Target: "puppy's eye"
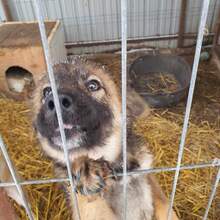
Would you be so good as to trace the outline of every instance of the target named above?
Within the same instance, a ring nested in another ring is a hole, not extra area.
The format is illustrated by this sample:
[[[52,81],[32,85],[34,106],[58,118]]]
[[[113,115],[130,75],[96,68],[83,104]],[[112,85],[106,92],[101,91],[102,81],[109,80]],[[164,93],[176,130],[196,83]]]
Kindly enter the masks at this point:
[[[101,87],[100,83],[96,80],[90,80],[89,83],[88,81],[86,85],[88,90],[92,92],[97,91],[101,88]]]
[[[46,98],[52,91],[51,87],[45,87],[43,90],[43,97]]]

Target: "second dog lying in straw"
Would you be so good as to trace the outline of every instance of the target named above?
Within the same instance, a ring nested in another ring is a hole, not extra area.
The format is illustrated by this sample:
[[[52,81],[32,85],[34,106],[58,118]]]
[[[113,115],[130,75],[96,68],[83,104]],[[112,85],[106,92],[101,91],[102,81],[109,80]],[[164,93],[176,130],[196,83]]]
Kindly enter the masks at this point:
[[[77,59],[68,63],[61,63],[54,66],[54,71],[62,112],[69,156],[72,166],[72,171],[77,187],[77,195],[79,204],[79,208],[82,220],[117,220],[122,219],[123,207],[123,182],[121,177],[115,177],[115,172],[122,172],[121,117],[121,100],[119,91],[112,79],[111,73],[97,65],[80,59]],[[45,75],[37,84],[33,100],[33,115],[35,127],[44,152],[56,163],[56,174],[60,177],[66,176],[66,166],[55,108],[52,92],[49,84],[48,77]],[[158,220],[167,219],[168,202],[152,174],[146,175],[137,175],[128,177],[127,191],[127,220],[151,220],[155,215]],[[127,103],[128,140],[127,138],[128,146],[127,168],[129,172],[136,169],[147,169],[151,167],[152,160],[152,156],[148,150],[148,146],[142,143],[139,139],[132,131],[132,124],[136,117],[149,113],[149,109],[142,99],[132,89],[128,89]],[[177,219],[176,215],[173,211],[173,219]],[[76,214],[73,210],[73,218],[75,219]],[[66,186],[69,192],[71,190]]]

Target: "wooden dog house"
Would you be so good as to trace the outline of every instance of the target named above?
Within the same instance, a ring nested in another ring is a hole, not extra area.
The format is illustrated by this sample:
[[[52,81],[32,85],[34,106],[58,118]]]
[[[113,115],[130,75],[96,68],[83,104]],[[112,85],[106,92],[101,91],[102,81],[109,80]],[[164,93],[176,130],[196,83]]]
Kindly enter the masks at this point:
[[[38,24],[37,22],[9,22],[0,24],[0,91],[7,95],[11,97],[18,98],[24,98],[27,94],[28,88],[25,86],[28,81],[29,86],[33,86],[43,74],[45,74],[47,71],[44,54]],[[59,21],[45,21],[46,32],[49,44],[52,61],[54,63],[61,61],[66,59],[66,50],[64,44],[64,38],[62,28]]]

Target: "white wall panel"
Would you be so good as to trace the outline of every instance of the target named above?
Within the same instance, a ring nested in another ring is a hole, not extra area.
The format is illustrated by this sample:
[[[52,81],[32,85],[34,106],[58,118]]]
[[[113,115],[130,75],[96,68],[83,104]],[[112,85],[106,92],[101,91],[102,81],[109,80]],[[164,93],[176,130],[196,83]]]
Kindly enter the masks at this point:
[[[78,42],[107,41],[120,39],[120,0],[44,0],[44,16],[48,19],[60,19],[63,25],[66,42]],[[128,39],[152,36],[158,36],[174,34],[178,33],[179,18],[180,14],[181,0],[128,0]],[[15,20],[22,20],[27,21],[35,19],[32,0],[8,0],[13,16]],[[186,16],[186,33],[197,33],[202,3],[202,0],[188,0],[188,6]],[[217,16],[218,10],[220,6],[220,0],[211,0],[207,24],[210,32],[213,32],[213,25]],[[153,45],[157,47],[172,47],[176,45],[176,41],[164,41],[162,42],[154,42]]]

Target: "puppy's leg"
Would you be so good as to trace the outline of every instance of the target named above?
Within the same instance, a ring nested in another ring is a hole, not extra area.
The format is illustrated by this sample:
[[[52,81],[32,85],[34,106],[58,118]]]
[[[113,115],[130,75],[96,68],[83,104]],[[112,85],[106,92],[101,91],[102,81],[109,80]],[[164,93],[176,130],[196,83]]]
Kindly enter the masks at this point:
[[[109,182],[114,182],[113,177],[114,177],[113,172],[108,162],[102,159],[96,160],[90,159],[85,156],[79,158],[75,160],[72,166],[72,171],[76,182],[77,194],[78,201],[80,214],[82,220],[117,220],[117,218],[113,212],[112,209],[101,194],[108,190],[108,186],[112,184]],[[73,210],[73,217],[77,216],[76,215],[75,210]]]
[[[2,155],[0,151],[0,182],[8,182],[12,181],[12,178],[8,167],[5,160]],[[8,195],[10,197],[15,200],[18,204],[24,206],[24,204],[16,188],[17,187],[7,187],[6,186],[5,191]]]
[[[1,197],[0,204],[0,220],[17,220],[18,218],[15,213],[14,208],[13,209],[12,205],[9,200],[6,194],[3,190],[4,189],[0,189],[0,199]]]
[[[79,158],[73,163],[72,168],[73,175],[76,182],[77,190],[78,191],[83,195],[91,195],[96,194],[100,192],[108,185],[112,182],[114,177],[114,173],[113,170],[108,162],[102,159],[94,160],[89,158],[85,156]]]
[[[157,220],[167,220],[167,216],[169,207],[169,202],[165,195],[164,194],[158,183],[154,177],[153,175],[148,175],[148,179],[150,184],[152,188],[153,196],[154,205],[155,209],[155,215]],[[172,211],[172,220],[177,220],[179,219],[176,214],[175,211]]]

